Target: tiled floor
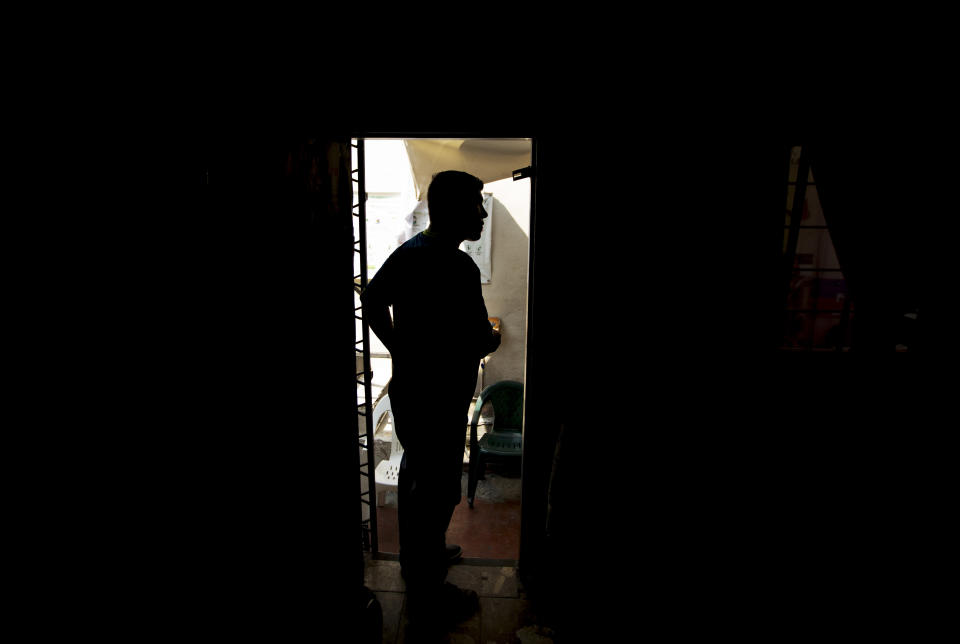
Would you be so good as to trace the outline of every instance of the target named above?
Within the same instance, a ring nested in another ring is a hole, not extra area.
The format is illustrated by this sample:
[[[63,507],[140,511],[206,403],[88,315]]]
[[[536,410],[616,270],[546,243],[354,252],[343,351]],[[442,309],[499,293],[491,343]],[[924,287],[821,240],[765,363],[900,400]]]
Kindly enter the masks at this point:
[[[519,555],[520,511],[520,478],[490,471],[485,480],[479,481],[474,507],[470,508],[466,498],[466,472],[464,476],[464,495],[460,504],[456,507],[447,532],[447,543],[460,545],[463,549],[465,558],[517,560]],[[399,552],[399,540],[397,526],[397,509],[395,505],[390,504],[378,507],[379,552],[395,554]]]
[[[550,644],[554,641],[551,629],[539,624],[513,567],[478,566],[462,564],[451,566],[446,580],[462,588],[473,590],[479,594],[479,610],[473,617],[444,633],[438,633],[425,640],[420,638],[407,619],[405,588],[400,572],[399,562],[376,560],[367,558],[365,570],[365,585],[377,595],[383,612],[383,644],[412,644],[416,642],[468,642],[504,644],[516,642]]]

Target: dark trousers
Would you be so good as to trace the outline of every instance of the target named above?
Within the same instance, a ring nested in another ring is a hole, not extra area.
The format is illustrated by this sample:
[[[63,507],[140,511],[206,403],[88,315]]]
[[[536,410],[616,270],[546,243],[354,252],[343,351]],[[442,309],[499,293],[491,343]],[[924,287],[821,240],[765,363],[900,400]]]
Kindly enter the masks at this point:
[[[408,591],[431,590],[441,587],[446,577],[446,532],[454,510],[461,498],[462,464],[468,401],[466,405],[412,405],[410,400],[399,400],[391,393],[391,403],[396,431],[404,452],[398,479],[398,519],[401,565]]]

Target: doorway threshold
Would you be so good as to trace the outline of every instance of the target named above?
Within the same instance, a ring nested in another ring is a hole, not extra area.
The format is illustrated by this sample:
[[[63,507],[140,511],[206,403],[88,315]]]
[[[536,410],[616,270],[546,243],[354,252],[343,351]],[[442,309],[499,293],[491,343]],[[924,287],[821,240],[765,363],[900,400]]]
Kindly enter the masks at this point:
[[[472,558],[464,557],[456,562],[456,565],[481,566],[492,567],[517,567],[518,561],[514,559],[498,559]],[[381,553],[374,555],[368,555],[372,560],[387,561],[399,561],[399,555],[394,553]]]

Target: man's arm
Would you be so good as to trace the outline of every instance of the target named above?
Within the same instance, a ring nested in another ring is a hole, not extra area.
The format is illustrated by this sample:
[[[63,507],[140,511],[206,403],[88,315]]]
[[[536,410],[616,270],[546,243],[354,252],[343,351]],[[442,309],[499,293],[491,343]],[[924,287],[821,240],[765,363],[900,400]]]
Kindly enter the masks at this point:
[[[392,302],[393,281],[392,276],[393,265],[391,256],[369,282],[366,288],[360,297],[363,308],[363,314],[370,328],[381,341],[392,355],[395,350],[395,332],[389,306]]]
[[[374,300],[370,302],[364,301],[364,313],[370,328],[381,341],[391,354],[394,354],[395,344],[395,335],[392,320],[389,309],[387,305]]]
[[[466,267],[464,282],[464,292],[469,294],[465,306],[466,315],[469,320],[470,335],[478,354],[478,359],[482,359],[499,348],[501,341],[500,331],[495,331],[488,318],[488,314],[483,297],[479,269],[470,257],[464,255]]]
[[[381,341],[391,354],[394,354],[395,342],[395,333],[387,299],[383,296],[381,280],[377,274],[360,297],[363,308],[363,314],[370,328]]]
[[[483,357],[495,351],[499,348],[501,341],[501,333],[491,328],[489,337],[486,341],[485,352]]]
[[[481,355],[479,356],[481,359],[497,350],[501,342],[501,337],[500,332],[494,329],[488,318],[487,310],[482,295],[479,279],[479,271],[477,270],[475,305],[475,313],[477,321],[477,327],[479,332],[478,345]]]

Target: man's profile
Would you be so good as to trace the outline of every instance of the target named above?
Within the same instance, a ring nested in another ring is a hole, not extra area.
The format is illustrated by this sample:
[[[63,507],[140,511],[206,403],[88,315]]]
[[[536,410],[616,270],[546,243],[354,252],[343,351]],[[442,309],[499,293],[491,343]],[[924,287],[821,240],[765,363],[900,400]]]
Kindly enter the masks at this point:
[[[404,450],[398,482],[398,513],[401,567],[407,588],[409,613],[463,620],[476,610],[477,596],[445,582],[448,562],[460,554],[459,546],[445,544],[445,534],[456,505],[460,502],[466,415],[475,390],[480,359],[498,348],[501,336],[490,327],[482,295],[479,269],[469,255],[458,248],[464,240],[479,240],[487,214],[482,207],[482,180],[460,171],[445,171],[435,175],[428,190],[429,227],[393,251],[360,297],[370,326],[392,355],[393,373],[389,388],[395,430]]]

